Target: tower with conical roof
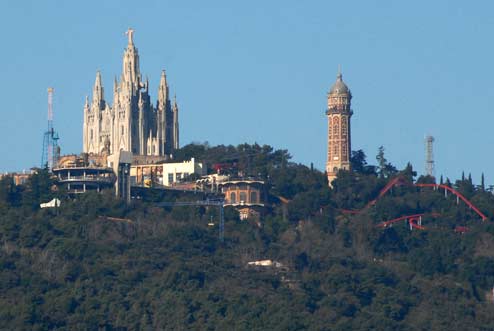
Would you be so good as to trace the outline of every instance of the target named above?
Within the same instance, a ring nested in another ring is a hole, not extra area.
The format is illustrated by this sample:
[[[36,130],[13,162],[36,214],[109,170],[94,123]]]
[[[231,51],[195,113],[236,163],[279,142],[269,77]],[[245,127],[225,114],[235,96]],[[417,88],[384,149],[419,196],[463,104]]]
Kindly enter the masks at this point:
[[[336,81],[331,88],[328,94],[327,103],[327,109],[326,113],[328,120],[328,144],[326,170],[328,178],[329,185],[332,186],[332,182],[337,176],[339,169],[350,170],[351,136],[351,132],[350,119],[353,113],[351,109],[351,101],[352,95],[347,85],[343,81],[341,71],[339,69]]]
[[[142,78],[139,66],[139,57],[138,50],[134,44],[134,30],[130,29],[126,32],[129,41],[123,55],[122,70],[119,82],[115,77],[113,85],[113,102],[111,106],[105,101],[101,73],[97,71],[91,102],[87,99],[84,108],[83,143],[83,151],[87,153],[98,154],[105,152],[113,154],[120,150],[127,151],[140,155],[167,156],[171,155],[174,149],[178,148],[178,113],[172,107],[169,94],[169,88],[164,71],[162,72],[158,90],[158,98],[156,106],[152,104],[149,92],[149,80]]]

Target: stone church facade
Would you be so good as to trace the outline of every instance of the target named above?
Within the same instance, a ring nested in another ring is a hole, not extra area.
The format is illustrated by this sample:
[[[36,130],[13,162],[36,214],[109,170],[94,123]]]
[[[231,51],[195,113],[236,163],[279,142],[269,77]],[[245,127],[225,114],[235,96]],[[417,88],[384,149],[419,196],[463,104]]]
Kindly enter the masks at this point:
[[[119,81],[115,78],[113,89],[113,102],[111,106],[105,99],[100,71],[97,72],[91,100],[86,97],[84,108],[83,141],[83,152],[91,154],[113,154],[119,151],[129,151],[136,155],[170,156],[174,150],[179,148],[179,132],[178,109],[176,97],[171,104],[165,71],[162,72],[158,90],[158,99],[156,105],[151,104],[148,79],[143,80],[140,72],[138,51],[133,42],[133,30],[127,30],[128,44],[124,52],[122,73]]]
[[[330,187],[332,182],[337,176],[339,169],[350,170],[351,142],[351,132],[350,119],[353,113],[351,109],[351,103],[352,95],[349,88],[343,81],[341,72],[339,72],[336,81],[331,88],[328,94],[326,114],[328,118],[328,144],[326,170]]]

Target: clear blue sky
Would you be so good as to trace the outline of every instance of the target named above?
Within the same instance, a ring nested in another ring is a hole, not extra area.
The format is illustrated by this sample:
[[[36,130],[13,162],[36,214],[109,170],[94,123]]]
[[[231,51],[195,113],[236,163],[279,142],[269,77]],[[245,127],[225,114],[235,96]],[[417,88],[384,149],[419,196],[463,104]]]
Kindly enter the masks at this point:
[[[82,148],[82,116],[85,95],[90,95],[97,70],[101,70],[107,98],[111,103],[112,79],[121,74],[121,60],[126,41],[124,33],[129,26],[135,30],[135,42],[140,52],[141,72],[149,76],[152,99],[156,98],[160,71],[166,68],[172,93],[176,93],[180,108],[181,144],[208,141],[212,144],[260,143],[288,149],[296,161],[324,169],[326,150],[326,93],[335,79],[338,64],[342,65],[344,79],[353,92],[352,149],[363,149],[373,164],[379,145],[385,146],[387,159],[401,169],[409,160],[421,174],[424,170],[424,135],[429,133],[435,136],[436,173],[455,178],[461,177],[461,171],[472,172],[474,181],[479,182],[481,172],[485,172],[487,184],[494,184],[492,124],[494,120],[494,44],[491,39],[494,28],[494,2],[486,1],[288,1],[100,1],[3,1],[0,5],[1,71],[0,172],[22,170],[40,163],[43,131],[46,127],[47,87],[54,86],[55,126],[61,137],[62,153],[79,153]]]

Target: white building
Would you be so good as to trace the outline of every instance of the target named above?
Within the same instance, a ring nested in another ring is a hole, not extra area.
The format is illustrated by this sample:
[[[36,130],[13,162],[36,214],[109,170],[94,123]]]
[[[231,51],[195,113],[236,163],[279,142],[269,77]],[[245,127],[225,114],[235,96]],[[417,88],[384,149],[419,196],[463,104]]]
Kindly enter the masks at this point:
[[[174,184],[183,182],[188,180],[191,175],[204,176],[208,171],[202,163],[198,162],[193,158],[190,160],[177,163],[144,164],[135,164],[131,166],[131,182],[136,185],[151,186],[155,184],[167,186],[173,186]]]
[[[163,185],[170,186],[174,183],[180,182],[188,178],[190,175],[195,174],[201,176],[206,175],[207,171],[204,167],[202,163],[196,162],[194,158],[189,161],[184,161],[181,163],[163,163]]]

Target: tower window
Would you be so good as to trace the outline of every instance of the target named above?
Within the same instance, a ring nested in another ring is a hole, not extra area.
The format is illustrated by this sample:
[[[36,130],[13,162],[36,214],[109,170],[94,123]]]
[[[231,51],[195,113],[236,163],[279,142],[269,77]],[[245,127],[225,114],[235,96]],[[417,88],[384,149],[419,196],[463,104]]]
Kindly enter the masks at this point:
[[[125,135],[124,134],[124,127],[122,124],[121,129],[121,136]]]
[[[345,118],[342,119],[341,128],[341,134],[345,136],[347,135],[347,123],[345,119]]]
[[[235,204],[236,202],[236,194],[235,192],[231,192],[230,195],[230,203]]]
[[[340,131],[339,130],[339,118],[337,117],[335,117],[333,121],[334,122],[333,125],[333,135],[339,135]]]

